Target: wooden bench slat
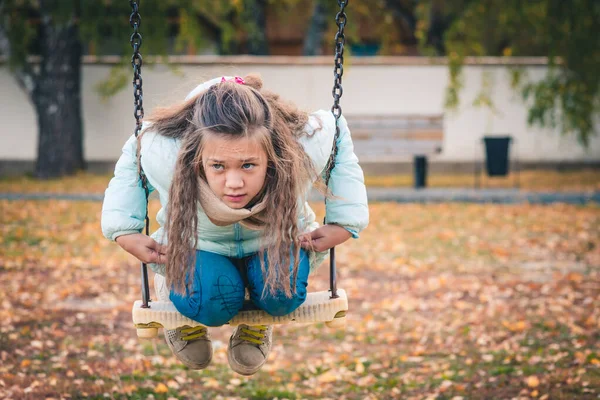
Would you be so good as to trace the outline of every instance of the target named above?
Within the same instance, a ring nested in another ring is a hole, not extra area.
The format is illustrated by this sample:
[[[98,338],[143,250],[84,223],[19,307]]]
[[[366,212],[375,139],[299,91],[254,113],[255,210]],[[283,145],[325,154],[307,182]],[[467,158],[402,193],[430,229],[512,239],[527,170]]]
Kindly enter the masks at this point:
[[[404,132],[400,131],[380,130],[356,130],[351,127],[351,133],[353,140],[369,140],[373,138],[400,139],[408,139],[417,141],[422,140],[436,140],[441,142],[443,139],[443,131],[430,130],[410,131]]]
[[[444,132],[443,115],[399,115],[345,115],[353,138],[355,153],[361,162],[369,162],[380,163],[404,161],[411,158],[414,163],[415,179],[414,186],[418,188],[426,186],[427,162],[427,155],[440,153],[442,149]]]
[[[443,141],[443,115],[345,115],[351,130],[356,153],[361,160],[386,161],[404,159],[412,155],[422,155],[433,154],[441,152]]]
[[[378,138],[369,140],[354,140],[354,151],[361,161],[383,161],[381,157],[385,157],[385,161],[390,161],[390,159],[405,159],[412,155],[423,155],[439,153],[441,150],[441,144],[439,141],[423,140],[418,141],[406,140],[397,140],[391,141]]]

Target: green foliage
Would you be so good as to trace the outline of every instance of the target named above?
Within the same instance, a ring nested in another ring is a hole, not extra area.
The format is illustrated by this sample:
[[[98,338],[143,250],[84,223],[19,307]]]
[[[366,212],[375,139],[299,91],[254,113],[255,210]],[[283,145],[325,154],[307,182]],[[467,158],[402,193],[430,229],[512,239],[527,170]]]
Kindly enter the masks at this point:
[[[10,54],[3,54],[8,57],[10,68],[14,69],[23,64],[28,54],[28,49],[36,35],[36,29],[33,21],[28,16],[28,11],[31,1],[5,0],[4,4],[0,4],[0,26],[3,26],[8,40],[11,44],[11,50]]]
[[[4,27],[10,47],[9,61],[13,68],[30,68],[27,56],[42,51],[36,43],[41,33],[41,17],[51,17],[53,27],[63,24],[77,24],[79,29],[79,39],[90,55],[117,55],[122,57],[121,62],[112,69],[109,77],[96,87],[103,97],[110,96],[126,86],[131,72],[130,60],[132,51],[129,41],[132,31],[129,19],[131,8],[128,1],[101,0],[91,1],[72,0],[68,1],[6,0],[0,3],[0,27]],[[223,48],[230,52],[234,52],[241,35],[241,28],[237,25],[235,16],[244,6],[244,1],[208,0],[143,0],[140,4],[141,23],[139,28],[143,39],[141,49],[144,59],[144,65],[151,64],[148,55],[164,56],[175,53],[186,53],[191,50],[195,53],[201,50],[208,44],[206,23],[219,33],[221,37],[212,37],[213,40],[222,41]]]
[[[528,76],[524,68],[511,68],[509,72],[512,86],[521,93],[529,108],[528,120],[532,124],[556,128],[565,133],[574,133],[585,146],[594,133],[594,123],[600,109],[600,35],[592,34],[600,30],[600,2],[596,0],[540,0],[532,1],[510,0],[503,2],[492,0],[424,0],[417,2],[405,0],[352,0],[346,9],[351,20],[346,30],[347,42],[377,41],[381,44],[380,55],[395,54],[403,51],[401,43],[407,28],[398,10],[416,19],[416,27],[413,33],[419,42],[419,50],[424,56],[447,55],[450,75],[445,104],[450,109],[458,107],[463,86],[462,71],[466,56],[547,56],[549,71],[542,79]],[[54,25],[78,23],[81,42],[91,55],[120,55],[123,61],[112,69],[109,77],[96,88],[104,98],[126,87],[129,81],[131,48],[128,42],[132,29],[129,23],[130,6],[128,1],[100,0],[5,0],[0,3],[0,30],[5,32],[11,47],[9,61],[12,69],[27,65],[27,55],[40,50],[36,41],[40,32],[40,16],[51,15]],[[157,55],[198,53],[216,40],[220,54],[237,54],[241,44],[256,31],[255,21],[247,19],[248,6],[256,0],[143,0],[140,4],[142,19],[140,30],[143,37],[142,52],[145,66],[151,65],[150,55]],[[339,8],[336,1],[318,0],[266,0],[269,13],[284,23],[311,14],[304,11],[313,9],[315,1],[322,1],[329,16],[326,40],[338,31],[333,18]],[[474,105],[494,108],[488,77],[483,77],[483,91],[474,100]],[[436,30],[444,45],[432,45],[431,36]]]
[[[197,19],[186,10],[181,10],[180,17],[180,23],[179,27],[181,34],[177,37],[175,49],[178,52],[184,52],[187,46],[192,46],[196,48],[200,48],[204,47],[205,43],[202,39],[203,35],[202,32],[202,28]]]
[[[125,87],[131,80],[131,73],[128,67],[123,62],[112,67],[108,77],[103,81],[101,81],[94,85],[94,88],[104,101],[106,101]]]
[[[371,41],[378,41],[380,45],[379,55],[384,55],[397,54],[405,50],[401,42],[402,36],[402,25],[389,7],[389,1],[383,0],[354,0],[349,2],[347,9],[348,17],[350,21],[347,29],[348,33],[346,35],[349,40],[354,43],[360,43],[362,39],[367,38]],[[332,1],[328,10],[332,17],[332,21],[335,14],[339,9],[337,2]],[[406,4],[407,8],[410,8],[410,1],[398,1]],[[332,22],[332,27],[337,31],[337,26]],[[365,32],[366,27],[369,31]],[[332,29],[331,34],[334,34]]]
[[[600,2],[593,0],[575,0],[568,2],[557,0],[520,1],[468,0],[453,2],[444,2],[437,0],[428,0],[420,3],[417,12],[421,20],[416,34],[425,52],[432,53],[426,42],[432,7],[436,7],[444,15],[445,21],[449,26],[445,34],[445,44],[449,60],[450,82],[446,95],[446,105],[451,108],[458,106],[462,87],[461,72],[466,56],[545,56],[548,60],[549,71],[543,79],[531,80],[521,69],[510,70],[512,86],[520,90],[529,107],[528,123],[557,128],[564,133],[573,133],[583,145],[587,145],[591,136],[595,134],[594,121],[600,109],[600,35],[592,34],[600,29]],[[492,106],[489,101],[477,101],[479,105]]]

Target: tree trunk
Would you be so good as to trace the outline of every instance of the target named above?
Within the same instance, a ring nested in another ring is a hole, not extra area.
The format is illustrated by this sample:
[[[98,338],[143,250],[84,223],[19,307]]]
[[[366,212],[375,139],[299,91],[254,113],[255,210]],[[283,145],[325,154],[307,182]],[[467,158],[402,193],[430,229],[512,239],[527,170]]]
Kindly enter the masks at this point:
[[[55,23],[48,13],[43,13],[42,7],[41,58],[40,70],[32,98],[37,113],[39,134],[38,151],[35,173],[38,178],[51,178],[72,174],[85,167],[83,152],[83,134],[80,81],[81,75],[81,47],[77,22],[73,19],[63,23]]]
[[[243,18],[247,21],[251,21],[248,27],[248,35],[247,48],[248,54],[257,55],[268,55],[269,53],[268,44],[266,36],[266,0],[246,0],[245,3]]]
[[[386,4],[391,13],[400,23],[401,31],[403,35],[401,41],[405,46],[412,47],[415,51],[418,42],[415,35],[417,21],[413,11],[409,6],[408,8],[403,1],[397,0],[386,0]]]
[[[314,6],[310,23],[304,43],[303,50],[303,55],[311,56],[322,55],[322,40],[327,28],[327,10],[326,10],[322,0],[316,0]]]
[[[432,6],[430,14],[430,24],[429,28],[427,32],[427,44],[434,47],[438,56],[446,55],[445,54],[444,34],[447,28],[445,21],[442,15],[437,8],[433,7]]]

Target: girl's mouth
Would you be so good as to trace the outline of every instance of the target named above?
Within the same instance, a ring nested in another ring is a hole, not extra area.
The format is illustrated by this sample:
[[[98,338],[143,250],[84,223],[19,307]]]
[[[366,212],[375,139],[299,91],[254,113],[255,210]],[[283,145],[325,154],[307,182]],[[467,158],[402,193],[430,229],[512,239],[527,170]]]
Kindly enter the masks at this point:
[[[244,194],[240,195],[225,195],[225,198],[230,201],[233,202],[240,202],[247,196]]]

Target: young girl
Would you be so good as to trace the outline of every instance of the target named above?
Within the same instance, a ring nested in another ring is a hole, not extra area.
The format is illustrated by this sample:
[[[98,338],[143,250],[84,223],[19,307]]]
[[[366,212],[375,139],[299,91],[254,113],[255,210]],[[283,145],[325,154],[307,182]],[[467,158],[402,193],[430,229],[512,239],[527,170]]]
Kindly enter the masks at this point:
[[[359,234],[368,225],[368,209],[364,180],[345,120],[341,117],[336,164],[329,182],[332,195],[326,206],[327,223],[320,227],[305,199],[312,185],[321,182],[332,148],[336,127],[332,112],[320,111],[309,115],[284,102],[275,94],[262,89],[262,82],[258,76],[252,75],[243,78],[219,77],[200,85],[180,104],[158,110],[146,121],[139,141],[133,136],[126,142],[105,195],[102,213],[102,233],[143,262],[148,263],[155,272],[155,288],[160,301],[172,301],[179,312],[206,326],[186,327],[165,331],[166,342],[176,357],[190,368],[201,369],[207,367],[212,358],[212,347],[207,327],[224,325],[242,309],[247,287],[252,304],[277,317],[293,312],[306,298],[309,273],[320,264],[329,249]],[[234,371],[244,375],[255,374],[265,362],[272,346],[272,327],[239,325],[231,336],[228,349],[229,364]],[[157,191],[163,208],[156,215],[161,227],[150,238],[142,234],[146,203],[138,172],[139,162],[147,176],[149,191]]]

